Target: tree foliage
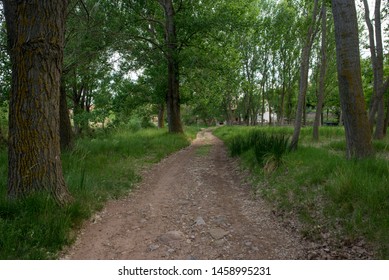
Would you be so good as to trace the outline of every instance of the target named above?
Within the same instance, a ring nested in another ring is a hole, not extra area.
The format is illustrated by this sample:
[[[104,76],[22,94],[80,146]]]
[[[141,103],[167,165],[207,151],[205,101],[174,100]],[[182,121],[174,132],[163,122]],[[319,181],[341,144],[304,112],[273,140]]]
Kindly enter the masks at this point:
[[[62,86],[66,101],[61,116],[69,118],[66,113],[70,109],[74,133],[79,134],[91,132],[89,127],[127,124],[135,119],[144,120],[145,126],[152,120],[158,119],[158,126],[163,127],[166,120],[170,132],[182,132],[184,123],[213,124],[223,122],[230,124],[262,125],[313,124],[312,113],[318,111],[321,121],[319,125],[329,122],[342,124],[336,74],[334,28],[329,1],[318,1],[317,16],[311,17],[315,1],[297,0],[241,0],[237,1],[183,0],[117,0],[71,0],[66,13],[66,29]],[[0,102],[7,101],[10,87],[10,66],[8,57],[3,46],[0,50]],[[366,54],[362,61],[363,85],[367,104],[374,104],[374,72]],[[298,100],[301,83],[301,58],[310,25],[314,36],[310,39],[313,50],[307,56],[309,63],[305,63],[306,83],[306,93]],[[375,18],[380,13],[382,22],[383,54],[387,53],[388,43],[388,4],[383,0]],[[326,46],[322,46],[320,20],[325,17],[319,12],[323,2],[327,7]],[[323,49],[327,51],[326,72],[320,71]],[[361,1],[359,28],[368,32],[363,19],[363,6]],[[386,122],[389,122],[388,97],[382,90],[386,113]],[[0,46],[5,44],[4,20],[1,21]],[[386,55],[382,59],[384,78],[388,76]],[[323,91],[323,100],[319,101],[319,92]],[[381,79],[382,89],[387,79]],[[380,110],[380,120],[382,120],[382,106]],[[371,19],[375,25],[379,21]]]

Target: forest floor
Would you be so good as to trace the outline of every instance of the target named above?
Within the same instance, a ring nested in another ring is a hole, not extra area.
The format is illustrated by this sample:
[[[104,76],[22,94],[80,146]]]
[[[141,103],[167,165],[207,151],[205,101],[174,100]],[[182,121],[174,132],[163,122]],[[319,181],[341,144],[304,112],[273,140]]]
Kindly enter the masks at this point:
[[[202,130],[190,146],[170,156],[143,173],[143,181],[125,198],[108,202],[105,208],[84,224],[74,245],[62,254],[62,259],[230,259],[307,259],[306,244],[296,231],[287,226],[273,213],[271,205],[258,197],[254,199],[248,180],[249,175],[240,170],[237,160],[230,158],[223,143],[208,130]]]

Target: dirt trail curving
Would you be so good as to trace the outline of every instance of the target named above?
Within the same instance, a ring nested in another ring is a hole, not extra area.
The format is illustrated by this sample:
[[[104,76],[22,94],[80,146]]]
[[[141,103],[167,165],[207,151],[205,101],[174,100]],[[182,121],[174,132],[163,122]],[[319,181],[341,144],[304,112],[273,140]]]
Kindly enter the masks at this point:
[[[104,209],[85,224],[74,246],[65,253],[63,259],[295,259],[304,258],[304,247],[296,234],[287,230],[277,220],[267,203],[259,199],[253,200],[250,193],[250,188],[244,181],[244,175],[240,172],[236,162],[230,159],[222,142],[206,130],[202,130],[191,146],[168,157],[148,171],[139,187],[125,198],[109,202]]]

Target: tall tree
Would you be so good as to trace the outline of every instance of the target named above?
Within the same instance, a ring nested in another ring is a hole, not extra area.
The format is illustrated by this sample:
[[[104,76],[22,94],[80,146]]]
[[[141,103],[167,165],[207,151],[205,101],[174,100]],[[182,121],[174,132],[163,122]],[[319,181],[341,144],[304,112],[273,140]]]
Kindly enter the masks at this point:
[[[355,3],[355,0],[332,0],[332,6],[335,28],[336,49],[340,98],[343,115],[345,129],[347,149],[347,158],[362,158],[370,156],[373,154],[370,125],[368,119],[365,107],[365,103],[362,86],[359,45],[358,26]]]
[[[304,111],[305,101],[308,85],[309,64],[311,51],[313,42],[315,36],[315,32],[316,20],[318,12],[318,0],[315,0],[311,20],[306,37],[304,45],[302,50],[301,57],[300,75],[299,92],[298,101],[295,120],[294,131],[291,142],[290,147],[293,150],[297,149],[302,123],[303,111]]]
[[[372,127],[376,121],[376,126],[374,136],[377,139],[383,139],[385,130],[384,128],[385,118],[384,93],[384,72],[383,63],[384,61],[382,35],[381,20],[381,0],[375,0],[375,9],[374,13],[375,17],[374,22],[374,28],[370,18],[370,12],[369,5],[367,0],[363,0],[365,11],[365,19],[368,29],[370,50],[374,81],[373,93],[370,105],[369,116],[369,120]]]
[[[278,87],[278,105],[276,109],[278,121],[279,125],[284,125],[286,120],[290,123],[294,111],[294,103],[296,87],[298,79],[298,70],[301,63],[301,44],[300,39],[302,17],[299,15],[300,7],[299,3],[293,4],[288,1],[281,1],[275,7],[275,11],[269,10],[267,16],[272,15],[269,27],[267,28],[270,32],[270,36],[264,40],[271,42],[272,58],[272,86]]]
[[[158,0],[159,4],[160,4],[164,11],[165,19],[165,34],[166,56],[168,67],[168,82],[167,105],[167,111],[169,128],[169,132],[178,133],[182,133],[183,129],[181,121],[180,104],[180,93],[179,86],[180,88],[179,71],[179,59],[178,55],[179,49],[176,30],[175,15],[176,12],[172,0]]]
[[[68,0],[57,0],[47,1],[41,0],[21,1],[3,0],[7,28],[8,44],[12,66],[12,85],[10,98],[9,129],[9,149],[8,194],[11,199],[23,196],[35,191],[45,190],[50,192],[59,204],[66,204],[71,198],[64,180],[60,155],[59,117],[60,86],[63,58],[65,15]]]
[[[319,128],[321,119],[322,111],[324,100],[325,80],[327,64],[327,54],[326,50],[327,46],[327,39],[326,41],[327,33],[327,17],[326,0],[322,0],[322,22],[321,26],[322,26],[321,30],[322,34],[321,43],[321,53],[320,74],[319,81],[318,100],[316,108],[315,118],[313,128],[313,139],[317,141],[319,140]]]

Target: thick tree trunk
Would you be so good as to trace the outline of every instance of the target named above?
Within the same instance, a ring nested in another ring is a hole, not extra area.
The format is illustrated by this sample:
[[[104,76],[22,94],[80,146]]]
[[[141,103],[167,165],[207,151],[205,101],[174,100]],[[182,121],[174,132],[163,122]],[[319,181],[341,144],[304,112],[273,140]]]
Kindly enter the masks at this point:
[[[347,150],[347,158],[364,158],[372,155],[373,151],[371,139],[371,131],[370,126],[365,108],[365,104],[362,86],[359,48],[358,27],[355,4],[355,0],[332,0],[332,8],[335,26],[336,48],[340,99],[342,107],[346,138]]]
[[[65,85],[63,81],[61,82],[60,91],[60,146],[62,151],[70,149],[73,145],[73,141],[74,137],[72,128],[70,120],[68,107],[67,104],[67,98]]]
[[[41,0],[21,1],[3,0],[7,27],[9,49],[12,63],[12,86],[10,98],[9,129],[9,160],[8,183],[8,194],[11,199],[23,196],[35,191],[45,190],[50,192],[59,204],[66,204],[71,198],[64,180],[60,155],[59,118],[60,86],[63,58],[64,32],[64,22],[67,0],[57,0],[47,1]]]
[[[326,2],[327,1],[323,0],[322,5],[322,29],[321,52],[321,61],[320,70],[319,85],[318,98],[313,129],[313,139],[318,142],[319,138],[319,128],[321,124],[321,119],[322,111],[324,100],[325,80],[327,63],[326,44],[327,44],[326,39],[327,33],[326,35],[327,25],[327,15]]]
[[[294,129],[294,131],[291,142],[290,147],[291,150],[297,150],[299,138],[302,125],[304,109],[306,94],[308,86],[309,63],[310,59],[310,55],[312,47],[314,34],[314,28],[318,11],[318,0],[315,0],[311,24],[308,31],[307,36],[302,52],[301,56],[300,77],[299,91],[297,108]]]
[[[168,66],[168,92],[167,105],[167,109],[170,113],[168,114],[169,120],[168,118],[169,132],[172,133],[183,133],[183,129],[181,121],[180,105],[179,82],[178,63],[175,62],[175,59],[169,59]]]
[[[181,121],[180,105],[179,78],[179,66],[178,49],[176,31],[174,17],[175,17],[175,13],[173,5],[172,0],[159,0],[159,4],[161,5],[164,10],[165,16],[165,38],[167,49],[168,77],[168,86],[167,103],[168,117],[169,133],[183,133],[183,129]]]

